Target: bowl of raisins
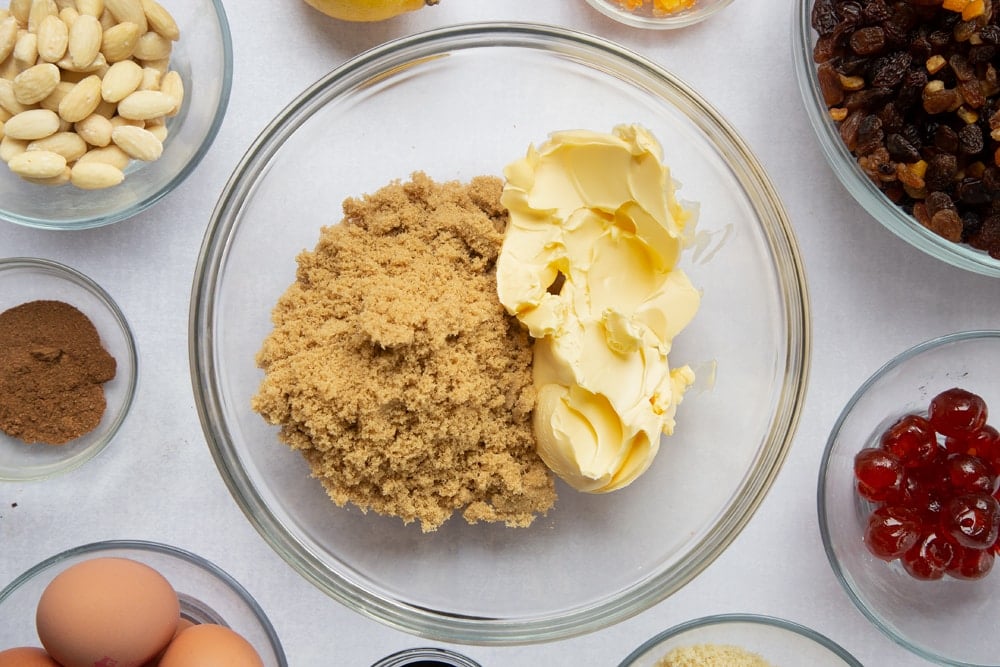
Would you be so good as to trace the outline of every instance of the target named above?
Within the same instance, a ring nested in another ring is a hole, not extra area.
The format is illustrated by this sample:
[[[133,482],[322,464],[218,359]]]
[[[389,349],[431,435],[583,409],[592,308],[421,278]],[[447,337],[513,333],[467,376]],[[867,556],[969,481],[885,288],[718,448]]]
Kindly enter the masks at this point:
[[[889,230],[926,253],[960,268],[1000,278],[1000,9],[990,0],[927,0],[899,2],[884,0],[796,0],[793,31],[794,67],[807,112],[824,155],[838,179],[863,208]]]
[[[818,484],[818,515],[826,555],[841,584],[854,603],[884,634],[921,657],[940,664],[970,666],[997,665],[998,647],[994,627],[1000,608],[1000,516],[1000,384],[1000,330],[958,332],[922,343],[896,356],[869,378],[851,398],[832,430],[823,455]]]

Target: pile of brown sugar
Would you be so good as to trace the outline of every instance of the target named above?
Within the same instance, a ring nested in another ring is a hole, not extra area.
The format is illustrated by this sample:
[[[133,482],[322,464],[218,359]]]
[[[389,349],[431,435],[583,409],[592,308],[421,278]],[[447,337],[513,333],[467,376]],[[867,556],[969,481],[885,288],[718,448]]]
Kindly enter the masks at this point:
[[[407,183],[393,182],[371,195],[345,200],[342,223],[324,228],[315,249],[298,255],[297,280],[287,289],[272,312],[273,329],[264,342],[256,360],[266,374],[251,404],[269,423],[281,425],[280,439],[304,456],[334,502],[418,522],[424,531],[433,531],[459,509],[467,522],[503,522],[510,526],[525,527],[556,502],[552,476],[536,453],[530,418],[535,400],[531,374],[531,341],[516,320],[506,314],[496,295],[495,265],[508,217],[499,200],[503,182],[493,177],[478,177],[467,183],[436,183],[419,171]]]

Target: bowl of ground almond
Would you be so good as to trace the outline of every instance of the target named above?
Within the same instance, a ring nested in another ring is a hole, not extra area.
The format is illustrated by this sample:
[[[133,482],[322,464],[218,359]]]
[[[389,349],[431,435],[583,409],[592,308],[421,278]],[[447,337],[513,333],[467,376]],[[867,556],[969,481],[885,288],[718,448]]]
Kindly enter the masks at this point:
[[[721,553],[752,516],[781,466],[798,420],[810,351],[808,300],[794,236],[764,172],[737,134],[697,93],[655,64],[597,37],[533,24],[490,23],[449,27],[400,39],[361,54],[308,89],[285,109],[255,142],[223,190],[204,240],[194,283],[189,326],[193,386],[207,444],[232,495],[261,535],[295,569],[335,600],[400,630],[444,641],[503,644],[550,640],[594,631],[638,613],[680,589]],[[421,108],[419,123],[399,123],[399,109]]]
[[[834,641],[814,630],[789,620],[756,614],[722,614],[699,618],[679,624],[651,638],[622,661],[618,667],[781,667],[806,664],[817,667],[861,667],[861,663]]]
[[[191,174],[211,146],[227,109],[232,77],[232,48],[227,18],[220,0],[81,0],[60,3],[11,0],[0,5],[0,219],[35,228],[65,230],[98,227],[131,218],[164,198]]]
[[[805,107],[823,153],[839,181],[870,215],[900,238],[929,255],[963,269],[990,276],[1000,276],[1000,76],[995,68],[1000,39],[1000,19],[991,2],[979,0],[889,3],[878,0],[796,0],[793,27],[794,64]]]

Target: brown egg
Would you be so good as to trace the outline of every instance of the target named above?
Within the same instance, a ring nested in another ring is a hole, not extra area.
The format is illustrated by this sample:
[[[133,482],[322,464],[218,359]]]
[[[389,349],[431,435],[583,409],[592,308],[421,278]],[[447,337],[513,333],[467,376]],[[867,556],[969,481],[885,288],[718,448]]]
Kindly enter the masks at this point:
[[[129,666],[141,665],[156,656],[173,637],[180,615],[178,596],[169,583],[159,572],[144,564],[127,558],[104,557],[80,562],[68,568],[55,577],[41,594],[36,613],[36,628],[43,647],[63,667]]]
[[[179,620],[176,630],[171,641],[176,638],[179,633],[193,626],[195,624],[187,618],[181,617]],[[169,644],[162,651],[149,662],[144,664],[143,667],[159,667],[162,656]],[[0,667],[4,667],[1,664]]]
[[[159,667],[264,667],[263,661],[250,643],[236,632],[223,626],[212,624],[200,624],[183,631],[172,641],[160,660]]]
[[[21,647],[0,651],[0,667],[61,667],[43,649],[32,647]]]

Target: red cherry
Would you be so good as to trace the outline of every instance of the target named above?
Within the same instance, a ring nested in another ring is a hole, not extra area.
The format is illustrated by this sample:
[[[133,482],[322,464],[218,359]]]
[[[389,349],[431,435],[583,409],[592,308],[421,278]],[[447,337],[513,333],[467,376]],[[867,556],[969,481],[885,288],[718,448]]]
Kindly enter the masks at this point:
[[[947,457],[946,472],[948,485],[955,494],[972,493],[984,493],[989,494],[994,491],[996,479],[990,467],[979,457],[968,454],[954,454]]]
[[[916,512],[905,506],[887,505],[875,509],[869,516],[864,536],[864,542],[871,553],[878,558],[889,561],[901,556],[915,544],[920,536],[921,523]]]
[[[905,467],[917,467],[922,466],[930,462],[939,448],[938,447],[934,430],[928,420],[918,414],[909,414],[900,418],[884,432],[880,439],[880,447],[896,455]]]
[[[923,580],[934,580],[942,578],[955,556],[956,544],[942,533],[935,530],[931,530],[921,536],[915,544],[902,555],[901,562],[905,570],[915,578]]]
[[[891,453],[880,449],[872,448],[865,448],[856,454],[854,460],[854,470],[857,492],[863,497],[874,502],[881,502],[895,500],[902,497],[904,476],[903,466],[897,457]]]
[[[991,495],[983,493],[972,493],[953,497],[946,502],[942,510],[942,527],[962,546],[980,549],[990,548],[997,540],[1000,530],[1000,502]]]
[[[945,436],[956,437],[981,429],[987,421],[988,413],[985,401],[978,395],[963,389],[955,387],[942,392],[931,400],[928,413],[928,421],[935,430]]]
[[[993,426],[986,424],[981,429],[956,437],[945,437],[945,447],[948,453],[961,453],[975,455],[990,463],[1000,452],[1000,433]]]
[[[970,580],[983,578],[992,568],[995,558],[992,550],[973,549],[959,546],[951,563],[945,572],[956,578]]]

